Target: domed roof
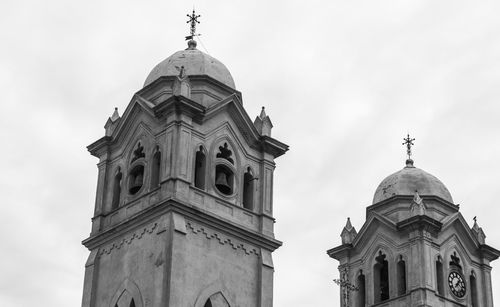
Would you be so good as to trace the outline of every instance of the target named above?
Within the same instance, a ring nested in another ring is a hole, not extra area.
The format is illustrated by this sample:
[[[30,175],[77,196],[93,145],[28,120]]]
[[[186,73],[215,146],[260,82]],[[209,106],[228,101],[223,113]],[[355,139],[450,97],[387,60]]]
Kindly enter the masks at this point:
[[[452,196],[444,184],[436,177],[420,169],[413,166],[413,161],[409,160],[403,169],[389,176],[382,181],[377,188],[374,196],[373,203],[374,204],[396,195],[404,195],[413,196],[416,190],[421,195],[428,195],[437,196],[453,204]]]
[[[235,89],[234,81],[229,71],[224,64],[209,55],[202,52],[196,48],[196,41],[189,41],[189,49],[178,51],[155,66],[146,79],[144,87],[148,85],[160,77],[165,76],[178,76],[182,65],[184,68],[184,73],[187,75],[207,75],[234,89]]]

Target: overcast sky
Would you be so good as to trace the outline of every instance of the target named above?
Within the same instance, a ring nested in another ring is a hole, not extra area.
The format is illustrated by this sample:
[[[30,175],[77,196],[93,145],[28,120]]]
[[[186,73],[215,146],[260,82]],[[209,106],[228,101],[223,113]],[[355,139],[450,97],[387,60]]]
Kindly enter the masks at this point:
[[[0,280],[0,306],[80,306],[85,262],[89,252],[79,243],[89,235],[93,210],[97,175],[96,159],[86,151],[86,146],[104,135],[103,126],[115,107],[123,111],[152,68],[172,53],[185,48],[184,36],[189,33],[185,18],[194,4],[201,15],[201,43],[198,47],[223,62],[231,72],[250,118],[254,118],[264,105],[274,124],[273,136],[290,145],[290,151],[277,160],[274,197],[276,237],[285,243],[275,254],[275,306],[339,306],[338,287],[331,281],[338,277],[337,262],[327,257],[325,251],[340,244],[340,233],[348,215],[358,231],[364,222],[366,206],[370,205],[376,188],[383,178],[404,167],[405,149],[400,143],[408,131],[416,138],[414,153],[415,165],[435,175],[446,184],[465,219],[471,224],[475,215],[487,236],[487,243],[500,250],[499,201],[500,167],[500,1],[412,1],[398,0],[376,1],[236,1],[232,0],[160,1],[35,1],[1,0],[0,7],[0,87],[2,95],[0,114],[1,167]],[[496,302],[500,304],[500,260],[493,264],[493,290]]]

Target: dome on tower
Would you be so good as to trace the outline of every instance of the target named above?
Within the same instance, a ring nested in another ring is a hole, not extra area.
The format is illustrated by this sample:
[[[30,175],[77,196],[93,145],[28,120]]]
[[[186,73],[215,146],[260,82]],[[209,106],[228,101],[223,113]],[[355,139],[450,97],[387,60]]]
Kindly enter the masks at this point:
[[[223,63],[209,55],[202,52],[196,48],[196,42],[192,40],[188,42],[189,48],[184,50],[178,51],[155,66],[146,79],[144,86],[148,85],[157,79],[163,76],[178,76],[180,73],[181,67],[184,67],[184,74],[188,76],[193,75],[207,75],[228,86],[235,89],[234,81],[229,71]]]
[[[386,177],[378,186],[374,195],[373,204],[375,204],[396,195],[413,196],[417,190],[419,195],[431,196],[437,196],[453,204],[452,196],[444,184],[436,177],[420,169],[413,166],[413,161],[408,159],[406,167],[399,171]]]

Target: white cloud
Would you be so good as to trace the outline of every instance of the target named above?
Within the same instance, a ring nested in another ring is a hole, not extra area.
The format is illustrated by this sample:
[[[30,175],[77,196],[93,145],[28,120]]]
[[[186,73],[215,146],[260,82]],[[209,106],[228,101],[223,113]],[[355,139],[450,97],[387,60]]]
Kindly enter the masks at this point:
[[[500,249],[500,234],[495,218],[499,211],[495,203],[500,186],[498,182],[500,147],[498,140],[500,109],[500,69],[499,2],[468,3],[424,1],[306,1],[223,1],[211,2],[199,0],[194,3],[202,15],[200,29],[203,45],[229,68],[244,99],[244,105],[252,118],[265,106],[275,125],[272,135],[291,145],[291,151],[278,159],[274,192],[277,237],[286,243],[276,253],[275,306],[328,306],[338,304],[338,290],[331,280],[337,277],[337,263],[326,256],[325,250],[340,243],[339,234],[348,215],[359,230],[364,220],[365,207],[370,204],[375,188],[384,177],[403,166],[404,152],[400,142],[408,130],[416,136],[415,159],[417,165],[437,176],[447,185],[468,222],[476,214],[492,246]],[[0,10],[0,86],[3,96],[0,118],[1,160],[7,163],[0,177],[4,221],[0,226],[3,249],[1,256],[0,306],[28,306],[42,303],[48,306],[76,306],[80,304],[86,251],[79,243],[89,233],[96,181],[96,160],[87,153],[84,147],[103,135],[103,125],[115,106],[124,109],[135,91],[139,90],[148,72],[156,63],[184,46],[183,37],[188,30],[184,19],[191,6],[172,2],[100,1],[72,2],[4,1]],[[500,264],[493,262],[493,291],[496,300],[500,300]]]

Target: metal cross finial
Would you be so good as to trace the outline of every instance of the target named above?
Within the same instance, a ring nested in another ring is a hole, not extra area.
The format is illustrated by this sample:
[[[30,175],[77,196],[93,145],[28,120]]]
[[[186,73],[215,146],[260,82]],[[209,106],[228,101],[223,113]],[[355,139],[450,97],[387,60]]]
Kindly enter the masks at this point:
[[[349,302],[350,292],[359,291],[359,287],[349,282],[346,272],[344,271],[340,279],[335,279],[333,280],[336,284],[340,286],[341,289],[344,302],[343,306],[349,306]]]
[[[473,221],[474,219],[474,223],[477,223],[477,216],[474,216]]]
[[[403,139],[405,141],[401,144],[407,146],[407,152],[408,158],[410,161],[412,153],[411,150],[411,146],[415,145],[414,144],[413,141],[415,141],[415,138],[410,138],[409,134],[407,134],[407,137]]]
[[[197,36],[196,31],[196,26],[197,22],[199,24],[198,18],[202,16],[200,15],[196,15],[194,7],[191,15],[187,14],[187,17],[190,19],[185,23],[190,23],[190,36],[185,36],[186,40],[190,40],[194,39],[195,36]]]

